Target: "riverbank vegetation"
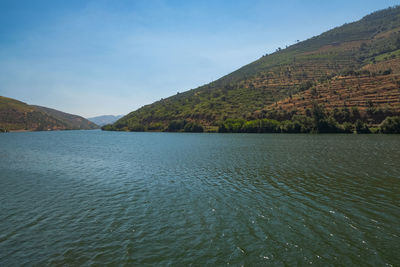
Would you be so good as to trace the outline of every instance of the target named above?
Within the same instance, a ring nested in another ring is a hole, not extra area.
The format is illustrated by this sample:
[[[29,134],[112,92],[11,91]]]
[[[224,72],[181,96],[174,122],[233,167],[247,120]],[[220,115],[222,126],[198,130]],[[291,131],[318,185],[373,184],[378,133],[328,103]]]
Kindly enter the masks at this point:
[[[117,130],[138,132],[145,131],[184,132],[207,132],[230,133],[355,133],[362,134],[377,133],[400,134],[400,114],[388,110],[372,109],[365,113],[359,112],[357,108],[347,109],[336,109],[332,111],[326,111],[322,106],[315,104],[312,109],[306,110],[305,114],[290,113],[284,112],[271,112],[266,114],[267,118],[252,119],[248,120],[239,118],[229,118],[221,121],[217,127],[204,127],[198,122],[193,122],[185,120],[174,120],[164,127],[162,124],[153,125],[149,128],[146,128],[142,125],[133,125],[130,127],[126,127],[122,124],[116,126]],[[112,125],[107,125],[102,127],[103,130],[114,130]]]
[[[221,123],[218,128],[218,132],[223,133],[356,133],[360,134],[377,133],[400,134],[400,116],[387,117],[379,124],[371,125],[367,123],[369,117],[361,117],[357,111],[358,110],[352,110],[349,117],[343,119],[343,114],[337,113],[327,113],[320,107],[317,108],[313,109],[311,114],[307,115],[294,115],[289,119],[279,121],[275,119],[257,119],[248,121],[241,119],[228,119]]]

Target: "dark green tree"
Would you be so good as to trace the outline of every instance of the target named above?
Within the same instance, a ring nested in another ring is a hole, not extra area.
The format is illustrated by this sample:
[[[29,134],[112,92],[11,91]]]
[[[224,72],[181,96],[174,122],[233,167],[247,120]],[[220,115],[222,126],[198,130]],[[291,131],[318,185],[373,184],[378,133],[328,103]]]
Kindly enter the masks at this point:
[[[360,134],[364,134],[371,133],[369,129],[367,124],[360,120],[357,120],[355,124],[355,128],[357,133]]]
[[[380,131],[383,133],[399,134],[400,132],[400,116],[395,116],[393,117],[388,117],[381,123],[380,127]]]

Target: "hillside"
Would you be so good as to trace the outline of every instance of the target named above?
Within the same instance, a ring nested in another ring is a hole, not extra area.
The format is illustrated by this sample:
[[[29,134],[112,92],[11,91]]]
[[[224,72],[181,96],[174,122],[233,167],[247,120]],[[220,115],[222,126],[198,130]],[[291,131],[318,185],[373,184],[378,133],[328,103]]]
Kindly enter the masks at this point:
[[[107,124],[109,124],[113,123],[119,119],[123,117],[123,115],[102,115],[104,116],[99,116],[88,118],[87,119],[92,122],[96,124],[96,125],[103,126]]]
[[[52,109],[43,107],[30,105],[11,98],[0,96],[0,131],[29,131],[52,130],[64,130],[87,129],[98,129],[97,125],[79,116],[66,113]]]
[[[158,101],[130,113],[113,124],[102,128],[106,130],[180,130],[188,122],[203,126],[207,129],[215,129],[228,118],[249,120],[265,118],[288,119],[295,114],[306,114],[306,110],[317,102],[330,113],[335,109],[358,108],[362,111],[370,107],[387,110],[387,114],[398,114],[400,110],[399,102],[400,14],[400,6],[372,13],[356,22],[349,23],[283,49],[278,48],[275,53],[263,57],[209,84]],[[379,124],[383,119],[379,121],[377,118],[359,117],[367,124]]]

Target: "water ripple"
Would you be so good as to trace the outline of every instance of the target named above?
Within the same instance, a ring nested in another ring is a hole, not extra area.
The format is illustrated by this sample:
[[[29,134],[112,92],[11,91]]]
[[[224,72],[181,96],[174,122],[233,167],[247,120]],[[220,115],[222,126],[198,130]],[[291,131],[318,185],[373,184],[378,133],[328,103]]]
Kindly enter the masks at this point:
[[[400,235],[400,140],[398,136],[312,135],[262,135],[130,133],[115,133],[96,131],[72,131],[68,132],[14,133],[0,135],[0,266],[31,265],[237,265],[399,265]]]

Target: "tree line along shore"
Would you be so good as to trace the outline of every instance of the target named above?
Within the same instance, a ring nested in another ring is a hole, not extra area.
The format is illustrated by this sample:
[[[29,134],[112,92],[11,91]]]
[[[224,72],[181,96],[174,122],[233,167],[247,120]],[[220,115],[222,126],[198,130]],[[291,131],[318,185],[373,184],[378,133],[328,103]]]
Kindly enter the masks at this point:
[[[115,131],[131,131],[135,132],[150,131],[173,132],[207,132],[230,133],[357,133],[361,134],[374,133],[396,134],[400,133],[400,116],[397,112],[386,109],[375,108],[372,106],[365,111],[367,112],[361,112],[356,108],[347,109],[347,108],[326,111],[322,106],[315,104],[312,109],[307,109],[302,115],[297,112],[284,112],[271,111],[265,115],[266,118],[243,119],[237,118],[227,118],[219,123],[217,126],[204,126],[200,122],[184,120],[172,120],[166,125],[159,123],[155,123],[148,126],[137,124],[126,125],[122,124],[107,125],[102,127],[102,130]]]

